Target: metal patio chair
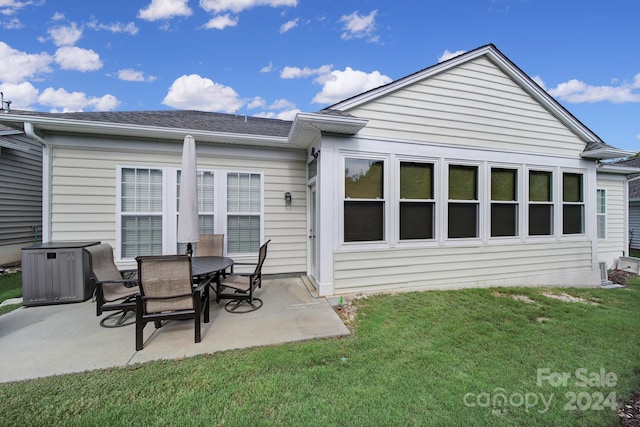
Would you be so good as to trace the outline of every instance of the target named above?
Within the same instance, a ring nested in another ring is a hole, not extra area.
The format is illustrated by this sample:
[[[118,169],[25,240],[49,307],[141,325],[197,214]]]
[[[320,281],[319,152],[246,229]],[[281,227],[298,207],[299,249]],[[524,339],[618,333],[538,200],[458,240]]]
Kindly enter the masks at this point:
[[[267,255],[267,247],[270,239],[260,247],[258,262],[253,273],[231,273],[225,277],[217,279],[216,288],[216,303],[223,299],[231,299],[225,305],[225,310],[232,313],[245,313],[257,310],[263,305],[263,301],[259,298],[254,297],[254,292],[256,288],[261,288],[261,270]],[[235,263],[235,265],[255,265],[252,263]],[[233,290],[231,293],[223,293],[226,288]]]
[[[104,327],[118,327],[133,324],[135,319],[127,319],[128,315],[135,310],[135,296],[139,291],[136,275],[136,270],[119,270],[114,262],[113,249],[109,244],[103,243],[96,245],[88,246],[83,249],[88,252],[90,261],[90,280],[94,288],[94,299],[96,303],[96,315],[100,316],[106,311],[114,311],[100,320],[100,325]]]
[[[209,281],[205,280],[200,283],[194,288],[191,267],[191,258],[186,255],[167,255],[165,256],[141,256],[136,258],[138,263],[138,284],[141,292],[136,296],[136,350],[142,350],[144,346],[143,339],[143,330],[147,323],[154,322],[156,329],[160,328],[165,320],[194,319],[195,343],[201,342],[201,318],[204,313],[204,323],[209,323]]]

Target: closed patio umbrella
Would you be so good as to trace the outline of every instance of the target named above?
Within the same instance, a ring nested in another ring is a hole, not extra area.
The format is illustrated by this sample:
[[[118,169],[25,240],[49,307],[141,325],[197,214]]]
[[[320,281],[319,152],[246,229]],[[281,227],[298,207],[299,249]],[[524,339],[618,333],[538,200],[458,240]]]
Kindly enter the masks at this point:
[[[178,233],[177,235],[179,243],[187,243],[187,254],[192,255],[192,243],[199,241],[199,219],[197,189],[197,168],[195,140],[192,136],[187,135],[184,140],[182,158],[182,163],[179,200]]]

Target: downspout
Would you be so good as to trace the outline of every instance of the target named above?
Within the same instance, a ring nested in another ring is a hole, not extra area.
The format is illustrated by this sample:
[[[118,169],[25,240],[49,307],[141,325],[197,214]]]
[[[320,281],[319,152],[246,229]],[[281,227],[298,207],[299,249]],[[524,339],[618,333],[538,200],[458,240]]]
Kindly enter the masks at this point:
[[[41,144],[43,148],[42,165],[42,230],[41,235],[43,243],[51,241],[51,177],[51,151],[49,146],[43,137],[38,135],[32,123],[28,122],[24,122],[24,131],[27,136]]]

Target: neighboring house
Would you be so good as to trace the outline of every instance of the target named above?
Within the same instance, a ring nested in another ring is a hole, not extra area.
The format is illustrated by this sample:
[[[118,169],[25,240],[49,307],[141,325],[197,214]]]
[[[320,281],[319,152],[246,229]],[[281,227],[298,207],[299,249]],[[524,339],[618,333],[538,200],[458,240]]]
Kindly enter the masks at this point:
[[[631,236],[629,243],[631,249],[640,250],[640,172],[629,176],[628,196],[629,202],[629,229]],[[633,158],[615,163],[621,166],[640,169],[640,157]]]
[[[42,148],[40,144],[32,139],[25,136],[23,131],[0,125],[0,265],[6,265],[19,262],[21,258],[21,248],[41,241],[40,231],[42,222]],[[10,114],[0,110],[0,114]]]
[[[264,273],[306,273],[322,295],[393,290],[434,289],[504,285],[528,286],[599,285],[601,260],[610,263],[626,249],[625,200],[626,175],[631,169],[599,164],[601,160],[625,157],[631,153],[606,145],[491,44],[313,113],[299,113],[293,122],[261,118],[191,111],[80,113],[57,114],[22,112],[0,115],[0,123],[19,128],[44,146],[44,187],[43,238],[47,241],[99,240],[114,245],[118,264],[133,267],[135,255],[154,253],[176,253],[177,200],[182,142],[187,133],[197,141],[201,231],[225,233],[226,253],[238,261],[254,260],[261,241],[272,239]]]

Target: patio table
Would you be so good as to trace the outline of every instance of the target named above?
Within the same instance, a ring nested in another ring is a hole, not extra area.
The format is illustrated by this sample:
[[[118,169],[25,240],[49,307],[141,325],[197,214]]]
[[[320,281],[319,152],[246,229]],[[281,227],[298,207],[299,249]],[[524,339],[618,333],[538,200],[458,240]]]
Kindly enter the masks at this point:
[[[233,259],[227,257],[217,256],[201,256],[195,257],[192,257],[192,275],[195,277],[207,276],[219,273],[234,265]]]

